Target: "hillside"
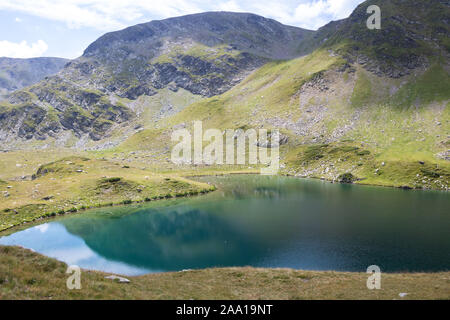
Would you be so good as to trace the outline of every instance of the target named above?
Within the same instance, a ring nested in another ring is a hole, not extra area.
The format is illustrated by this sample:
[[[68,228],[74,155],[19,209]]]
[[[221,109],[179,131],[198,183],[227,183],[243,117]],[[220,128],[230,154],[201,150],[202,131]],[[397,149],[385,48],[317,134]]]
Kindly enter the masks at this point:
[[[130,138],[114,151],[150,150],[164,154],[163,158],[169,157],[167,145],[173,127],[190,126],[193,120],[203,120],[205,128],[279,128],[289,139],[289,143],[282,147],[283,173],[297,176],[321,178],[339,182],[346,172],[352,182],[412,188],[448,189],[450,177],[449,152],[449,107],[450,89],[448,49],[445,37],[426,38],[436,30],[448,36],[448,21],[445,14],[450,7],[442,1],[416,1],[415,5],[424,8],[417,14],[410,1],[378,1],[385,18],[382,30],[368,30],[365,26],[365,11],[370,1],[360,5],[348,19],[332,23],[319,30],[312,39],[306,40],[305,45],[319,47],[314,53],[304,57],[284,61],[268,62],[231,90],[221,95],[194,103],[176,115],[166,119],[155,129],[150,127]],[[417,33],[407,24],[397,22],[408,20],[422,26]]]
[[[197,99],[217,95],[225,92],[241,81],[251,72],[272,59],[291,58],[301,54],[299,44],[311,35],[311,31],[283,25],[273,20],[251,14],[219,12],[211,12],[151,22],[104,35],[89,46],[81,57],[68,63],[60,73],[24,90],[16,92],[0,106],[0,139],[6,145],[17,146],[19,141],[33,140],[51,142],[55,141],[58,146],[84,146],[87,141],[96,141],[109,136],[122,125],[131,134],[134,128],[147,119],[142,119],[150,110],[162,115],[172,114]],[[167,99],[167,103],[153,103],[147,98],[156,96],[156,100]]]
[[[366,29],[366,8],[375,1],[367,1],[357,7],[349,18],[331,23],[314,32],[282,25],[275,21],[250,14],[206,13],[151,22],[104,35],[87,48],[82,57],[69,63],[60,73],[24,90],[16,92],[0,105],[0,139],[5,149],[28,148],[63,148],[101,150],[98,154],[111,159],[132,161],[137,165],[152,165],[161,169],[192,170],[170,164],[170,135],[173,128],[190,127],[193,120],[204,120],[204,128],[279,128],[288,139],[282,150],[282,173],[338,181],[343,180],[352,182],[414,188],[448,189],[450,175],[449,154],[449,33],[449,2],[436,0],[390,1],[376,1],[382,11],[382,30]]]
[[[41,58],[21,59],[9,58],[0,57],[0,98],[1,98],[12,92],[36,83],[42,80],[46,77],[55,74],[60,71],[69,60],[60,58],[49,58],[45,57]]]
[[[449,2],[445,0],[410,0],[406,1],[398,0],[383,0],[379,1],[369,0],[359,5],[347,19],[331,22],[319,29],[312,39],[308,41],[308,46],[320,46],[334,51],[344,57],[349,61],[361,64],[366,69],[380,76],[386,75],[390,77],[397,78],[410,74],[414,70],[421,67],[429,66],[433,59],[440,57],[448,59],[449,49],[449,19],[450,11]],[[381,30],[369,30],[366,26],[368,15],[365,10],[371,5],[379,5],[382,15],[382,23]]]

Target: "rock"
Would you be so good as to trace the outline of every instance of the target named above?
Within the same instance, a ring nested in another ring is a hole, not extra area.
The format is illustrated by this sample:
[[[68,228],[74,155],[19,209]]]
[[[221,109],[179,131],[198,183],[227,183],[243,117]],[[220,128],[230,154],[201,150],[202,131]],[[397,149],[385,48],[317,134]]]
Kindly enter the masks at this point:
[[[401,297],[401,298],[405,297],[408,293],[399,293],[399,297]]]
[[[108,276],[106,276],[105,279],[116,280],[120,283],[130,283],[130,280],[126,278],[118,276],[112,275]]]
[[[341,183],[352,183],[358,179],[350,173],[345,173],[338,176],[338,181]]]
[[[280,133],[279,136],[279,143],[272,143],[272,135],[270,134],[268,134],[267,138],[265,141],[259,140],[261,141],[257,141],[256,145],[259,147],[265,148],[269,148],[278,147],[282,145],[287,144],[289,140],[289,137]],[[270,138],[270,142],[269,140]]]

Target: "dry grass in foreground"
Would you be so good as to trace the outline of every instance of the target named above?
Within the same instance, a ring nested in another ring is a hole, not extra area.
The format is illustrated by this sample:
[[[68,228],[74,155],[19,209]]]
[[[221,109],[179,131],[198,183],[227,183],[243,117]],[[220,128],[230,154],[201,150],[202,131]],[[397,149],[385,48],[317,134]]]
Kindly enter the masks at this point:
[[[137,277],[128,277],[131,283],[119,283],[105,278],[106,273],[84,270],[81,278],[82,290],[68,290],[66,286],[66,264],[19,247],[0,247],[0,299],[389,299],[450,299],[450,272],[435,273],[399,274],[383,274],[381,290],[367,290],[366,285],[367,273],[317,272],[282,269],[230,268],[197,270],[154,274]],[[398,293],[408,293],[402,298]]]

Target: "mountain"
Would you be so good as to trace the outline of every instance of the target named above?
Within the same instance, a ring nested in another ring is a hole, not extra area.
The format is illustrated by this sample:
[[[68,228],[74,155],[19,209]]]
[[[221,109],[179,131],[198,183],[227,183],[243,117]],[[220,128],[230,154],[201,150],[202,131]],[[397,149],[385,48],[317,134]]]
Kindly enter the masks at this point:
[[[130,123],[146,110],[139,109],[140,101],[136,102],[139,97],[147,97],[176,93],[188,102],[199,97],[209,97],[225,92],[241,81],[251,72],[271,60],[291,58],[303,54],[298,45],[311,35],[311,31],[283,25],[273,20],[245,13],[211,12],[151,22],[106,34],[90,45],[81,57],[68,63],[60,73],[24,90],[15,92],[0,108],[0,139],[7,143],[15,144],[17,139],[29,139],[45,140],[52,138],[65,145],[74,140],[99,140],[110,135],[112,131],[122,124]],[[177,107],[170,102],[162,107],[164,114]]]
[[[128,52],[133,51],[147,57],[154,57],[168,52],[166,45],[177,47],[178,43],[168,43],[178,40],[184,43],[190,41],[212,47],[223,45],[229,45],[237,50],[272,59],[288,59],[300,55],[299,45],[305,37],[314,32],[303,29],[284,25],[274,20],[265,18],[254,14],[246,13],[218,12],[207,12],[146,23],[127,28],[123,30],[106,34],[87,47],[84,53],[84,57],[95,56],[112,60],[115,56],[130,58]]]
[[[163,159],[170,157],[170,135],[174,128],[184,127],[191,128],[193,120],[202,120],[205,128],[256,128],[279,129],[289,142],[281,147],[282,173],[297,176],[318,178],[335,181],[357,181],[365,184],[386,185],[409,188],[427,188],[448,190],[450,186],[450,101],[449,49],[447,45],[449,36],[449,4],[442,1],[415,1],[377,1],[383,16],[381,31],[366,29],[367,8],[374,1],[368,1],[358,6],[349,18],[328,24],[302,43],[301,47],[317,48],[311,54],[293,59],[269,62],[224,94],[195,102],[176,114],[161,121],[157,127],[149,126],[129,138],[113,151],[117,154],[140,150],[144,155],[148,149],[154,154],[162,154],[161,159],[165,168],[178,169]]]
[[[447,58],[450,47],[449,38],[450,2],[446,0],[431,0],[427,1],[421,0],[370,0],[359,5],[347,19],[331,22],[318,30],[318,31],[310,41],[309,46],[322,46],[334,50],[351,62],[356,62],[362,65],[368,70],[379,75],[386,75],[397,78],[409,74],[411,70],[430,64],[430,58],[441,56]],[[381,9],[382,25],[380,30],[369,30],[366,26],[368,15],[366,9],[372,5],[378,5]]]
[[[48,57],[25,59],[6,58],[2,57],[0,59],[0,98],[5,96],[10,93],[36,83],[42,80],[46,77],[55,74],[60,71],[69,60],[60,58],[54,58]]]
[[[282,148],[282,172],[286,174],[320,178],[337,181],[358,181],[362,183],[448,190],[450,182],[450,140],[448,134],[450,127],[449,2],[441,0],[371,0],[360,4],[348,18],[330,23],[315,32],[282,25],[276,21],[251,14],[219,12],[199,14],[151,22],[104,35],[88,47],[81,58],[72,61],[59,73],[23,90],[16,91],[0,104],[0,139],[5,148],[19,148],[69,147],[76,149],[105,150],[103,154],[115,154],[141,153],[146,164],[150,158],[165,169],[176,168],[170,161],[170,135],[174,128],[190,128],[193,120],[203,120],[204,128],[279,128],[285,138]],[[366,26],[368,5],[377,4],[382,12],[381,30],[369,30]]]

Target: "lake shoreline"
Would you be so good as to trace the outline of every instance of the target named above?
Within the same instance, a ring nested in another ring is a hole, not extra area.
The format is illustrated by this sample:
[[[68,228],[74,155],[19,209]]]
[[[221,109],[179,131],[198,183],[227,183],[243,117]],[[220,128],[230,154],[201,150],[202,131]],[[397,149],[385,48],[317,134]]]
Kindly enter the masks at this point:
[[[157,199],[132,201],[129,203],[125,203],[123,202],[100,205],[94,207],[90,207],[82,209],[81,208],[74,211],[68,211],[63,213],[56,216],[45,216],[43,215],[30,222],[24,222],[20,224],[16,225],[0,230],[0,237],[14,233],[30,227],[36,225],[49,221],[55,220],[59,218],[63,218],[69,215],[80,215],[88,211],[92,210],[105,208],[110,207],[117,207],[135,205],[178,198],[186,198],[200,196],[216,191],[216,187],[212,185],[212,188],[195,194],[184,195],[182,196],[172,195],[169,197],[162,197]],[[22,227],[19,231],[14,229]]]
[[[278,177],[285,177],[308,180],[309,179],[316,181],[323,181],[332,184],[338,184],[387,188],[398,189],[407,191],[440,192],[450,192],[446,190],[414,188],[402,186],[375,184],[351,183],[345,183],[324,178],[298,176],[290,174],[277,174]],[[151,202],[176,198],[186,198],[194,196],[200,196],[217,190],[217,186],[212,186],[212,189],[210,189],[205,192],[200,192],[194,195],[190,195],[163,197],[158,199],[147,201],[143,199],[129,203],[125,203],[121,202],[117,203],[100,205],[93,208],[77,209],[76,213],[69,211],[59,215],[59,216],[63,217],[74,214],[82,214],[87,211],[95,209],[110,207],[117,207],[130,205],[134,205]],[[27,228],[36,224],[40,224],[46,221],[51,221],[56,218],[52,216],[44,216],[45,212],[43,215],[33,221],[23,223],[6,228],[0,230],[0,237],[6,235],[22,230],[15,230],[21,227]],[[180,174],[181,177],[189,179],[226,176],[239,175],[261,175],[253,171],[243,171],[241,172],[219,172],[219,173],[187,175]]]
[[[53,221],[67,217],[69,214],[54,217],[41,218],[35,221],[24,224],[22,224],[0,232],[0,237],[9,235],[14,233],[31,227],[39,224],[44,223],[48,220]],[[226,173],[203,175],[189,176],[189,178],[201,177],[208,178],[230,176],[234,175],[241,176],[260,176],[257,174],[252,174],[240,172],[241,173]],[[435,274],[448,273],[450,270],[446,270],[441,272],[437,271],[413,272],[382,272],[388,274],[413,275],[418,273],[427,274]],[[343,272],[339,271],[307,271],[299,269],[286,269],[286,272],[292,272],[296,271],[303,272],[319,272],[324,273],[331,272],[340,273],[361,274],[361,272],[355,271],[347,271]],[[298,177],[290,175],[278,175],[275,177],[284,177],[289,179],[294,178],[298,178],[295,180],[309,180],[318,182],[320,180],[328,183],[328,181],[321,179]],[[208,182],[202,181],[203,183],[207,183],[212,187],[208,193],[221,188],[220,184],[214,185],[214,181]],[[89,210],[98,209],[96,208],[90,208],[92,209],[81,210],[70,214],[71,215],[80,215],[85,213]],[[147,201],[137,201],[131,204],[131,206],[136,206],[137,208],[144,203],[150,203]],[[112,206],[117,207],[129,206],[130,204],[125,204],[121,203]],[[264,267],[263,269],[270,270],[277,270],[281,268]],[[203,269],[197,269],[193,272],[203,271],[208,272],[206,271],[212,268],[207,268]],[[90,269],[89,272],[101,272],[94,269]],[[262,269],[259,267],[250,267],[252,269]],[[174,273],[170,271],[166,271],[162,274],[171,273]],[[191,196],[185,196],[183,197],[177,197],[178,198],[188,198]],[[109,206],[103,206],[99,208],[111,207]],[[0,245],[0,249],[6,246]],[[241,267],[240,269],[246,269],[246,267]],[[168,198],[169,199],[174,199],[176,197]],[[145,276],[150,276],[150,274],[146,274]],[[150,202],[156,202],[154,200]],[[41,255],[45,257],[45,255],[39,254]]]
[[[106,278],[110,273],[82,269],[81,280],[82,290],[68,290],[66,286],[67,276],[67,264],[32,251],[15,246],[0,246],[0,272],[2,284],[0,299],[71,299],[80,300],[97,298],[102,299],[147,300],[167,299],[171,300],[190,299],[202,300],[219,299],[228,300],[233,299],[270,300],[287,299],[291,300],[356,299],[398,300],[421,299],[450,299],[449,282],[450,272],[416,273],[382,273],[381,290],[369,290],[366,286],[368,274],[360,272],[309,271],[280,268],[258,268],[246,267],[212,268],[126,277],[131,283],[120,283]],[[197,285],[208,281],[208,286]],[[29,279],[35,279],[31,283]]]

